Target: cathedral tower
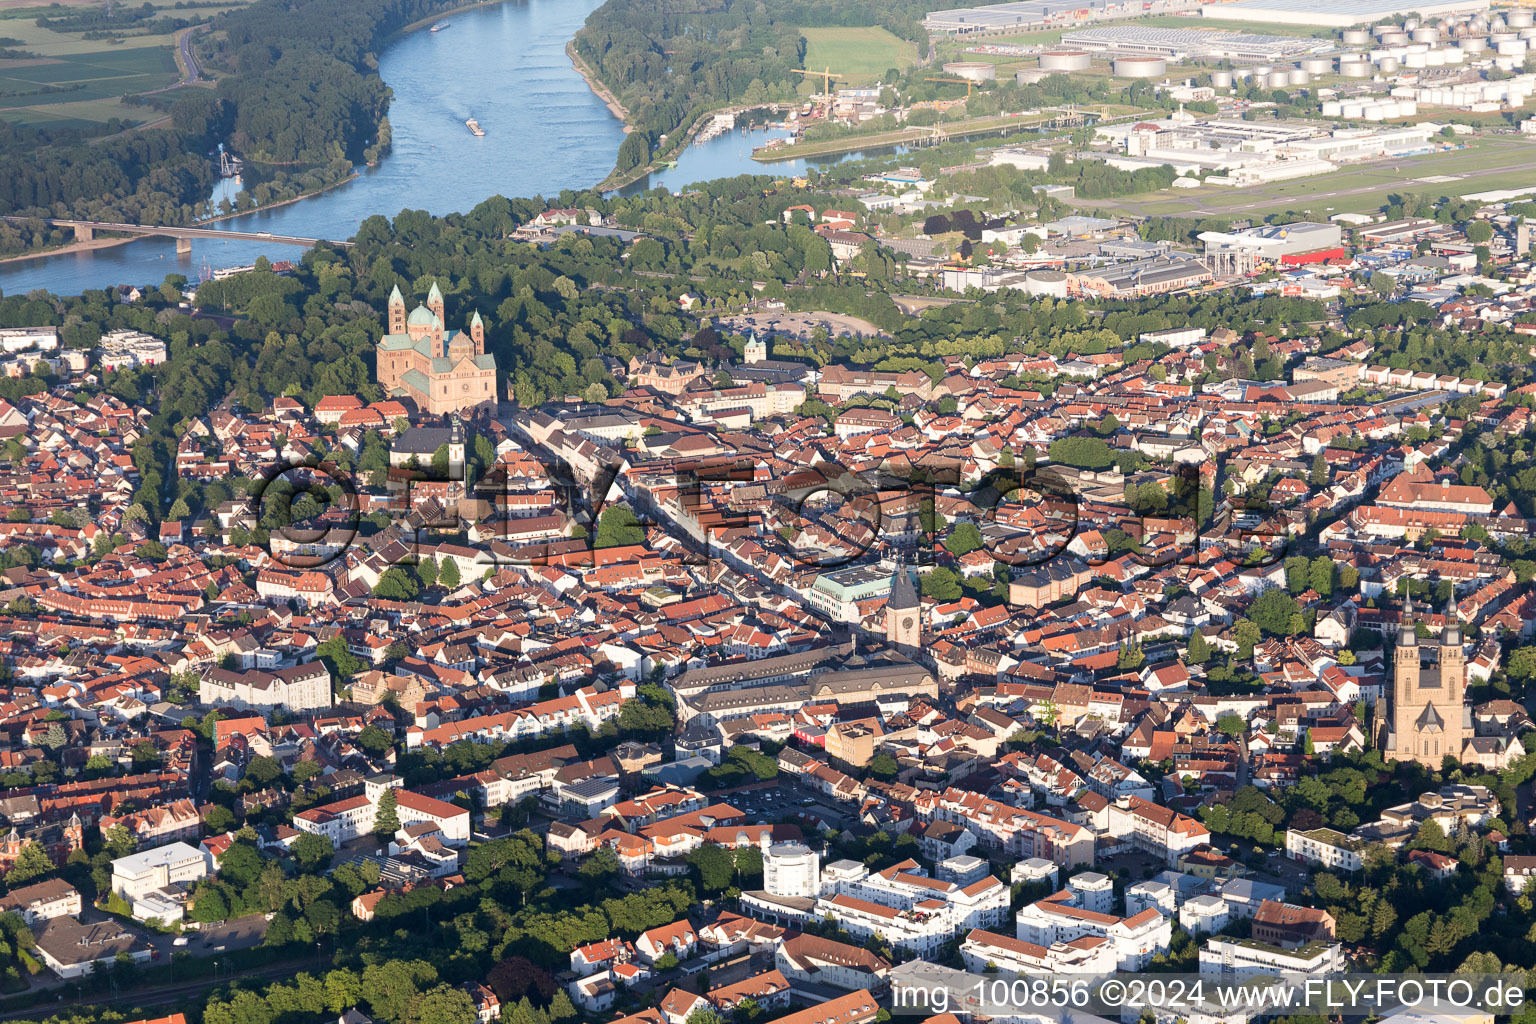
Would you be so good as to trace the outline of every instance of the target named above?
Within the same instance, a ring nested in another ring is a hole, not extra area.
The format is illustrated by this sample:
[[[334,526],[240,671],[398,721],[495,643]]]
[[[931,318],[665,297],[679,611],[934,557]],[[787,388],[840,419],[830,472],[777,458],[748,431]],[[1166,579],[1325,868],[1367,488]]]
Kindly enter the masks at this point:
[[[429,292],[426,305],[437,318],[440,323],[445,321],[445,315],[444,298],[435,280]]]
[[[406,334],[406,321],[407,317],[405,301],[397,283],[392,292],[388,302],[388,334]]]
[[[474,351],[476,355],[483,355],[485,351],[484,326],[479,313],[475,311],[471,319],[469,332],[471,339],[474,343]]]

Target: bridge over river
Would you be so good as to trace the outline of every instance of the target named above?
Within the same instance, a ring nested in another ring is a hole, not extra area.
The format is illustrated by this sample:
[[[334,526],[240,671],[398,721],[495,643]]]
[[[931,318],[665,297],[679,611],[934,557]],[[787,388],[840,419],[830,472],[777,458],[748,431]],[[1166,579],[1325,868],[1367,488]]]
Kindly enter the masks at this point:
[[[308,248],[322,242],[340,246],[351,246],[352,242],[276,234],[269,232],[255,232],[202,227],[154,225],[53,218],[29,218],[10,216],[3,219],[14,222],[23,222],[40,219],[51,227],[71,229],[77,241],[92,241],[98,231],[127,234],[161,236],[177,239],[177,253],[189,253],[193,239],[240,240],[288,244]]]

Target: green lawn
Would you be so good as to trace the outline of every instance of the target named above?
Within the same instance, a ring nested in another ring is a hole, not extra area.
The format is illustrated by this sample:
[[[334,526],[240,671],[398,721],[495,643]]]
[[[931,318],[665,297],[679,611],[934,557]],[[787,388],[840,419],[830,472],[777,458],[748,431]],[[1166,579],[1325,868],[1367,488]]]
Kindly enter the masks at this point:
[[[889,68],[904,69],[918,60],[916,44],[901,39],[884,28],[876,27],[807,27],[800,30],[807,41],[805,68],[817,71],[827,68],[845,77],[833,81],[833,87],[866,84],[876,81]],[[803,92],[822,91],[822,79],[803,75],[813,84],[810,88],[801,87]]]

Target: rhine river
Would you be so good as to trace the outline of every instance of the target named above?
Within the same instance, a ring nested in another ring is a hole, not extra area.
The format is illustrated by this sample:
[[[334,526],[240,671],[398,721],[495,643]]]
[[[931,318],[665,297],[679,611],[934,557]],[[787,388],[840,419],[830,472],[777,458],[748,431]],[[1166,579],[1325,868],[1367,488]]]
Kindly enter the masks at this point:
[[[451,15],[441,32],[416,31],[391,44],[380,57],[380,72],[391,89],[392,150],[373,168],[360,168],[358,178],[318,196],[209,225],[239,231],[343,239],[353,236],[361,220],[376,213],[391,217],[403,209],[424,209],[436,215],[468,211],[489,196],[555,196],[560,190],[589,188],[608,174],[623,136],[622,125],[588,87],[566,56],[565,45],[602,0],[512,0]],[[196,281],[206,269],[246,265],[262,254],[273,260],[300,258],[300,247],[260,241],[194,240],[191,255],[177,257],[174,240],[149,238],[105,249],[0,264],[0,290],[9,295],[41,288],[63,295],[120,284],[157,284],[170,272]],[[681,154],[677,165],[634,184],[631,190],[661,186],[674,190],[688,183],[743,173],[782,173],[804,169],[804,160],[762,165],[750,160],[751,149],[769,136],[759,131],[727,133]],[[488,134],[476,139],[463,122],[475,117]]]

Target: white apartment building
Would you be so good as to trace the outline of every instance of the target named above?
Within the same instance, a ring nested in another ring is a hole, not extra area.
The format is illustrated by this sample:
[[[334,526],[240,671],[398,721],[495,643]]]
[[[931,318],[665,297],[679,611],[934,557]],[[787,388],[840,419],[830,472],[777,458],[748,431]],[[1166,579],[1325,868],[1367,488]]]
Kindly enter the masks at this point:
[[[176,842],[171,844],[135,853],[112,861],[111,892],[131,902],[140,896],[182,882],[195,882],[207,876],[212,870],[211,857],[203,851],[184,842]]]
[[[1103,936],[1086,936],[1067,942],[1057,942],[1047,947],[1002,934],[977,929],[970,932],[960,947],[960,952],[968,970],[979,975],[988,972],[989,968],[1016,973],[1105,974],[1116,971],[1115,943]]]
[[[469,811],[454,804],[418,794],[398,787],[395,791],[397,806],[397,817],[402,827],[417,823],[427,823],[438,827],[444,844],[460,847],[468,846],[471,830],[471,817]]]
[[[1187,931],[1193,934],[1218,932],[1231,921],[1231,909],[1225,900],[1216,895],[1204,894],[1193,898],[1185,902],[1178,912],[1179,924]]]
[[[1341,943],[1315,941],[1293,950],[1253,940],[1212,937],[1205,942],[1199,953],[1199,974],[1294,973],[1317,976],[1339,973],[1346,969]]]
[[[1179,857],[1209,842],[1210,832],[1204,825],[1192,818],[1137,796],[1127,796],[1116,800],[1109,808],[1109,835],[1126,840],[1136,847],[1163,859],[1168,866],[1176,867]]]
[[[17,912],[28,925],[58,917],[76,917],[82,912],[83,906],[81,894],[74,886],[61,879],[50,879],[28,886],[20,887],[0,898],[0,912]]]
[[[1148,909],[1153,909],[1166,916],[1173,917],[1177,911],[1177,894],[1173,887],[1167,883],[1154,880],[1148,880],[1126,888],[1125,894],[1126,912],[1129,917]]]
[[[165,362],[167,355],[165,342],[148,334],[134,330],[125,329],[112,331],[102,336],[98,345],[102,370],[108,372],[124,367],[151,366]]]
[[[294,815],[293,824],[298,831],[324,836],[336,846],[371,832],[374,826],[376,815],[376,805],[366,796],[358,796],[307,809]]]
[[[829,865],[822,878],[822,898],[816,902],[816,915],[833,917],[860,940],[879,933],[893,943],[925,955],[969,929],[996,927],[1007,919],[1011,899],[1009,887],[990,875],[968,885],[927,877],[915,861],[907,860],[875,874],[857,863],[842,861]]]
[[[1116,969],[1123,971],[1139,971],[1155,954],[1167,951],[1171,943],[1172,921],[1151,908],[1128,918],[1091,911],[1068,902],[1069,896],[1064,892],[1026,906],[1018,912],[1015,935],[1021,940],[1048,947],[1058,942],[1069,942],[1086,936],[1108,938],[1114,947]]]
[[[771,844],[764,856],[764,890],[774,896],[816,899],[821,893],[821,877],[819,859],[816,853],[803,844],[794,841]]]
[[[1097,913],[1108,914],[1113,913],[1114,905],[1113,882],[1108,876],[1095,872],[1083,872],[1068,879],[1067,888],[1072,894],[1074,904]]]
[[[1306,831],[1291,829],[1286,832],[1286,853],[1292,859],[1326,868],[1351,872],[1361,870],[1363,866],[1361,854],[1363,846],[1360,840],[1332,829],[1319,828]]]
[[[866,942],[877,934],[894,946],[903,948],[925,959],[935,956],[955,934],[952,919],[940,901],[929,900],[911,909],[898,909],[840,893],[828,899],[819,900],[816,909],[819,915],[832,917],[859,942]]]
[[[205,671],[199,682],[199,699],[202,704],[226,705],[257,710],[267,714],[281,707],[294,712],[330,707],[332,702],[332,686],[330,674],[321,661],[317,660],[307,664],[268,671],[256,669],[238,672],[215,667]]]

